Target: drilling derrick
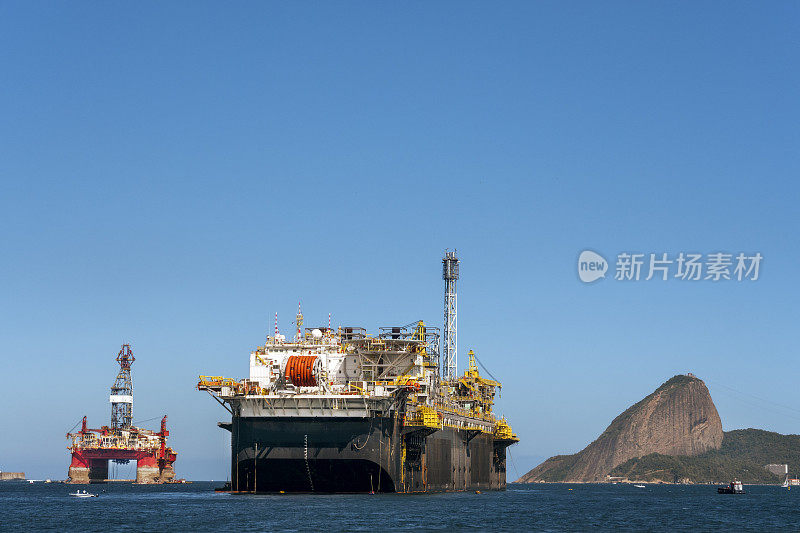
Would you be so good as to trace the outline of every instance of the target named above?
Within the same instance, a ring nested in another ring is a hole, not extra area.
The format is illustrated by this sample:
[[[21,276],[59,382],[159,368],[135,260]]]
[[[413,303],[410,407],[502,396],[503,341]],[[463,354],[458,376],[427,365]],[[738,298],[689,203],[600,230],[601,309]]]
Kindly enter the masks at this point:
[[[456,283],[459,277],[459,262],[455,251],[451,252],[447,251],[442,261],[443,265],[443,278],[445,282],[444,301],[444,328],[442,341],[443,365],[442,373],[445,380],[457,379],[457,298]]]
[[[110,401],[112,405],[111,416],[111,428],[116,431],[130,428],[132,421],[133,392],[132,388],[131,367],[135,359],[133,353],[129,344],[123,344],[116,359],[119,364],[120,369],[115,380],[114,384],[111,388]]]

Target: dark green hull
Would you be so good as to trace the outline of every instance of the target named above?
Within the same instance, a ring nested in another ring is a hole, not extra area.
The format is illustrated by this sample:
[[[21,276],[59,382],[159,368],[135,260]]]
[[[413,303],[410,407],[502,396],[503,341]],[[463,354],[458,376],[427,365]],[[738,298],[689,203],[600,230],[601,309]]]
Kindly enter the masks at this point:
[[[290,492],[351,493],[386,492],[432,492],[478,490],[504,490],[506,485],[506,449],[508,442],[498,441],[490,434],[446,427],[439,430],[403,427],[393,418],[273,417],[235,417],[230,424],[223,424],[232,434],[231,490],[235,492],[260,492],[267,493]]]

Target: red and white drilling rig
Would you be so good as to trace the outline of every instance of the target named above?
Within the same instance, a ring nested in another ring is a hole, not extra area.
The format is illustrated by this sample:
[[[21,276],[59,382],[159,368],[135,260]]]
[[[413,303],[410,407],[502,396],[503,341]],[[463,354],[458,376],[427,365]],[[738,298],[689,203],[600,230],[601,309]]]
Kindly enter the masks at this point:
[[[68,449],[71,453],[71,462],[68,473],[70,483],[81,484],[103,482],[108,480],[108,462],[126,463],[133,460],[137,462],[136,483],[166,483],[173,482],[175,475],[173,464],[177,457],[177,453],[165,444],[169,432],[166,427],[167,415],[161,419],[161,428],[158,432],[137,427],[132,425],[132,415],[133,395],[131,373],[131,368],[134,358],[130,345],[124,343],[117,357],[120,369],[114,384],[111,389],[110,401],[112,405],[111,425],[95,429],[88,428],[86,415],[82,419],[80,432],[66,434],[71,441]]]

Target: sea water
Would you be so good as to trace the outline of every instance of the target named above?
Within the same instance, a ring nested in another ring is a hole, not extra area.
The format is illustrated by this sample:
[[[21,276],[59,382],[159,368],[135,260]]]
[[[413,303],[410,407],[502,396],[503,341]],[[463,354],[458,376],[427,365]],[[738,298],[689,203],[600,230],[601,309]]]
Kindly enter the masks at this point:
[[[573,531],[598,530],[671,531],[677,530],[738,531],[800,530],[800,488],[789,490],[775,486],[747,486],[745,495],[719,495],[715,486],[646,485],[643,489],[627,484],[540,484],[510,485],[505,492],[455,493],[423,495],[378,494],[374,495],[231,495],[212,491],[221,483],[201,482],[177,485],[137,485],[117,483],[86,486],[36,483],[0,482],[0,530],[5,531],[258,531],[354,531],[419,530]],[[68,496],[78,488],[86,489],[101,496],[83,499]]]

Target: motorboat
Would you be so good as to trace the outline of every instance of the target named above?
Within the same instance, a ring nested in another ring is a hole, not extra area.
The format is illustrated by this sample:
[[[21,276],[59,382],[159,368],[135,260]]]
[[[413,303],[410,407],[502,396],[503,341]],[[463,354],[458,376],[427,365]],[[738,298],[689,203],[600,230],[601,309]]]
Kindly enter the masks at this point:
[[[85,490],[79,490],[74,493],[70,493],[69,496],[71,496],[81,498],[85,498],[98,497],[98,495],[96,494],[89,493]]]
[[[728,486],[718,487],[718,494],[745,494],[742,483],[737,480],[733,480]]]

